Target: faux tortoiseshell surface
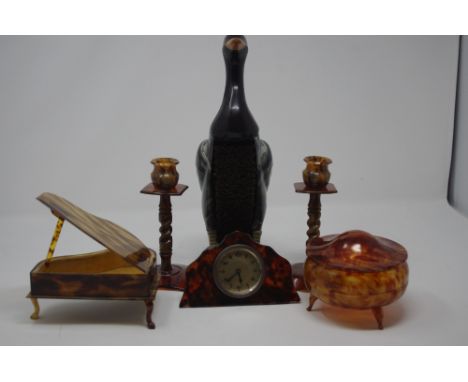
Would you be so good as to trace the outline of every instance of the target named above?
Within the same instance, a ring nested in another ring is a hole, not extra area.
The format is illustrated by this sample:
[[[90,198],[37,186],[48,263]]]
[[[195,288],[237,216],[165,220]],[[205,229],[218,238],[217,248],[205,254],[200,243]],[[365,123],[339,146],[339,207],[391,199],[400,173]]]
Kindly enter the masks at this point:
[[[178,184],[172,189],[166,190],[158,188],[155,184],[151,183],[148,183],[140,192],[144,194],[155,195],[160,195],[179,196],[183,194],[188,188],[188,186],[183,184]]]
[[[85,211],[59,196],[49,193],[39,195],[38,200],[48,206],[59,219],[59,223],[55,232],[47,258],[36,265],[30,273],[31,291],[28,296],[31,300],[35,310],[30,318],[39,319],[39,306],[38,299],[46,298],[134,300],[141,300],[145,302],[146,308],[146,319],[148,328],[154,329],[155,325],[152,319],[153,303],[160,278],[156,271],[157,256],[155,252],[148,248],[138,239],[126,230],[107,220],[100,218]],[[69,222],[86,234],[105,246],[105,250],[91,253],[68,256],[53,257],[55,245],[61,228],[62,220]]]
[[[312,295],[329,304],[346,308],[363,309],[387,305],[400,298],[406,289],[408,282],[408,267],[406,263],[399,265],[392,269],[378,272],[355,272],[347,270],[335,269],[331,269],[319,264],[308,258],[305,264],[305,279]]]
[[[347,308],[364,309],[378,307],[390,304],[401,296],[406,289],[408,282],[407,254],[405,248],[391,240],[375,236],[363,231],[351,231],[338,235],[332,235],[314,239],[308,249],[308,257],[305,264],[304,273],[305,282],[312,296],[330,304]]]
[[[120,267],[113,267],[112,253],[103,251],[99,253],[89,254],[88,257],[80,255],[55,257],[48,265],[46,260],[39,262],[30,273],[31,289],[31,295],[35,297],[100,298],[117,298],[121,297],[146,298],[150,296],[154,286],[155,270],[146,273],[129,264],[124,264]],[[99,260],[102,258],[101,265],[94,260]]]
[[[70,223],[87,235],[110,250],[125,258],[146,273],[152,267],[153,263],[150,250],[135,236],[126,230],[114,223],[87,212],[65,199],[57,195],[46,192],[37,197],[38,200],[50,208],[54,215]]]
[[[308,243],[307,256],[312,258],[316,262],[324,265],[330,268],[348,270],[356,272],[365,272],[384,271],[395,267],[403,263],[407,260],[407,253],[404,247],[397,243],[389,239],[373,235],[363,231],[353,230],[337,235],[329,235],[315,238]]]
[[[214,306],[247,305],[276,304],[299,302],[299,297],[293,286],[290,263],[278,254],[270,247],[254,242],[249,235],[237,231],[226,236],[220,245],[209,247],[192,263],[187,267],[186,276],[186,284],[180,307],[203,307]],[[262,258],[265,268],[263,284],[255,294],[245,298],[235,298],[225,295],[217,288],[213,276],[213,265],[218,254],[225,248],[237,244],[243,244],[252,247]]]

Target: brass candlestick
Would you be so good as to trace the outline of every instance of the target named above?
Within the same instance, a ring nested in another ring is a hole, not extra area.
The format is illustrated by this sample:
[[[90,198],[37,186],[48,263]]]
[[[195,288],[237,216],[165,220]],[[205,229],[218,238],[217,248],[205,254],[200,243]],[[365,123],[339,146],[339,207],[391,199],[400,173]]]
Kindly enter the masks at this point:
[[[327,166],[332,163],[331,159],[325,157],[313,156],[309,156],[303,159],[308,164],[303,172],[303,178],[307,183],[302,182],[294,183],[295,192],[309,194],[308,213],[307,226],[308,224],[306,247],[306,254],[310,249],[312,240],[320,236],[321,214],[321,195],[337,193],[335,186],[331,183],[327,183],[330,177],[330,173]],[[294,283],[296,290],[305,292],[307,289],[304,280],[304,262],[293,264],[292,271]]]
[[[188,189],[188,185],[177,184],[179,175],[174,167],[179,163],[176,159],[168,158],[156,158],[150,162],[156,166],[151,175],[152,181],[140,191],[141,193],[160,196],[159,211],[158,215],[160,224],[159,233],[159,252],[161,259],[161,264],[157,266],[160,277],[159,289],[176,290],[184,290],[185,284],[185,265],[176,265],[171,263],[173,242],[172,235],[172,211],[171,196],[180,196]]]

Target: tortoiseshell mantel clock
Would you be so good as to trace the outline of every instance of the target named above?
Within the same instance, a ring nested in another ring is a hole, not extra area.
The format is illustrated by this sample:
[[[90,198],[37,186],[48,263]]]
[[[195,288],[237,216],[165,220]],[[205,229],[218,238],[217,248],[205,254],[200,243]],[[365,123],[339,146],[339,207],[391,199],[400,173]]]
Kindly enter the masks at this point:
[[[278,304],[300,302],[299,297],[293,285],[291,266],[289,262],[278,254],[270,247],[262,245],[255,241],[248,234],[237,231],[227,235],[219,245],[210,246],[191,264],[187,268],[184,294],[180,303],[180,307],[197,307],[243,305]]]

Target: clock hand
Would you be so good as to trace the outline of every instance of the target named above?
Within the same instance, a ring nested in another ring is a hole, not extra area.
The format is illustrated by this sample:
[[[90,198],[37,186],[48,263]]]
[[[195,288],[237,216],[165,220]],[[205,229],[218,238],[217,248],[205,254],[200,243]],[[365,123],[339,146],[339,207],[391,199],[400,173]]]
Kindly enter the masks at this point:
[[[230,282],[237,274],[237,270],[235,273],[230,276],[231,277],[225,278],[226,283],[227,282]]]
[[[242,283],[241,271],[240,269],[236,269],[236,275],[238,276],[240,284],[241,283]]]

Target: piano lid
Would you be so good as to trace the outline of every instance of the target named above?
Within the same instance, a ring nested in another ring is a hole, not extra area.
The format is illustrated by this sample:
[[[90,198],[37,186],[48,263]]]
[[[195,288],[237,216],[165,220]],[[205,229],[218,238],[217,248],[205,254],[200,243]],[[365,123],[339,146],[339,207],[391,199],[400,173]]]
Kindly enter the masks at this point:
[[[136,237],[121,227],[105,219],[100,218],[85,211],[63,198],[57,195],[46,192],[37,197],[38,200],[50,208],[55,215],[69,222],[77,228],[110,250],[125,258],[130,263],[147,272],[152,265],[151,256],[151,251]]]

